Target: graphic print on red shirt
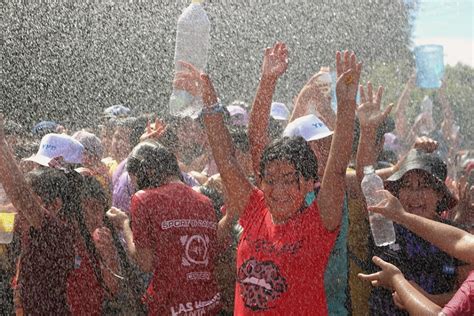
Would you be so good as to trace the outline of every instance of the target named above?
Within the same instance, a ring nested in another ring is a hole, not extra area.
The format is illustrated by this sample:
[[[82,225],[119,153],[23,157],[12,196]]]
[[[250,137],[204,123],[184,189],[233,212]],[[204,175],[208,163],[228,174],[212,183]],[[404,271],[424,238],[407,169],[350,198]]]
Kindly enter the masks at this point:
[[[217,220],[210,199],[181,183],[170,183],[154,189],[148,189],[137,192],[132,198],[131,208],[132,218],[132,229],[136,248],[146,248],[154,250],[154,267],[153,277],[147,291],[146,299],[150,315],[209,315],[216,314],[220,307],[220,296],[214,276],[214,262],[217,250]]]
[[[298,214],[282,225],[274,225],[265,203],[263,192],[257,189],[252,194],[247,207],[240,219],[240,223],[244,229],[238,248],[237,269],[237,279],[234,314],[239,315],[246,315],[262,313],[266,315],[313,314],[323,315],[327,314],[327,310],[324,287],[324,273],[330,252],[334,244],[338,231],[327,231],[321,220],[316,202]]]

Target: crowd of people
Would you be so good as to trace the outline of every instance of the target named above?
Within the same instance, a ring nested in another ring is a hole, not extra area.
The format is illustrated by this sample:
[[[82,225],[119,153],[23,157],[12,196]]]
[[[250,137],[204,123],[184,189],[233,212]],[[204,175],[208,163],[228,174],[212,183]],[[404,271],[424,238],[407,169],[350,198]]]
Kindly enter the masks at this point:
[[[291,108],[272,100],[278,81],[288,68],[288,47],[280,42],[265,50],[258,87],[251,107],[239,101],[223,107],[209,75],[183,61],[173,83],[175,89],[187,91],[203,107],[197,117],[161,116],[148,113],[138,114],[122,104],[105,109],[101,126],[74,131],[53,121],[43,121],[28,131],[8,118],[8,113],[0,114],[0,211],[16,213],[12,243],[0,245],[0,301],[4,314],[29,315],[251,315],[474,315],[474,152],[451,133],[454,117],[441,87],[439,93],[445,115],[440,133],[423,136],[420,131],[427,118],[422,117],[409,129],[404,113],[415,81],[411,77],[397,105],[382,106],[383,86],[375,89],[370,82],[361,86],[362,65],[352,51],[335,52],[337,112],[331,107],[331,99],[318,80],[321,73],[314,74],[302,88]],[[376,248],[370,232],[368,211],[379,213],[395,222],[396,243]],[[364,167],[372,165],[384,181],[383,202],[368,208],[361,188]]]

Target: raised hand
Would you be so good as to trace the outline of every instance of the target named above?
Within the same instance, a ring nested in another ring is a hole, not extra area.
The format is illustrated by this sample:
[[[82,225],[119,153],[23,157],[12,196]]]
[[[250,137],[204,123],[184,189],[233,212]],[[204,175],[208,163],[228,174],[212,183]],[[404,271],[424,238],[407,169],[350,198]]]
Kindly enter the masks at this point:
[[[406,212],[398,199],[386,190],[376,192],[384,195],[384,199],[378,205],[368,207],[368,210],[377,213],[379,213],[388,218],[396,221]]]
[[[373,286],[379,287],[383,287],[389,289],[393,289],[392,283],[395,276],[403,276],[400,270],[394,265],[387,262],[376,256],[371,259],[376,265],[382,269],[381,271],[369,275],[358,273],[358,277],[366,281],[370,281]]]
[[[124,225],[125,222],[129,220],[128,214],[124,212],[117,208],[113,207],[111,207],[106,213],[106,215],[114,225],[115,226],[120,229],[123,229]]]
[[[339,102],[347,103],[348,102],[355,102],[362,67],[362,63],[357,61],[356,54],[355,56],[354,52],[345,51],[342,53],[338,51],[336,54],[336,73],[337,77],[336,88],[336,95]]]
[[[423,151],[427,153],[433,153],[438,147],[438,142],[426,136],[421,136],[423,137],[417,137],[413,146],[413,148],[419,150]]]
[[[178,61],[183,70],[176,72],[175,78],[173,82],[173,86],[175,89],[182,90],[186,91],[195,97],[201,95],[201,88],[200,71],[191,64],[183,61]]]
[[[264,54],[264,60],[262,66],[262,77],[276,80],[277,79],[284,74],[288,66],[288,51],[285,43],[278,42],[272,47],[266,48]]]
[[[177,73],[175,77],[174,83],[174,87],[188,92],[194,96],[201,95],[205,107],[209,107],[215,105],[218,100],[216,92],[213,86],[212,82],[207,74],[201,72],[196,68],[192,64],[181,61],[179,62],[183,68],[183,70]]]
[[[381,108],[381,102],[384,90],[380,85],[374,99],[372,83],[368,82],[367,85],[367,95],[365,92],[364,87],[360,84],[360,94],[362,103],[357,110],[357,114],[361,127],[361,128],[365,128],[375,130],[383,123],[390,113],[393,107],[393,104],[390,104],[382,113]]]
[[[144,133],[140,138],[140,142],[148,139],[152,139],[156,140],[160,138],[162,136],[166,129],[165,125],[160,119],[156,118],[155,122],[152,127],[149,120],[148,119],[146,129]]]

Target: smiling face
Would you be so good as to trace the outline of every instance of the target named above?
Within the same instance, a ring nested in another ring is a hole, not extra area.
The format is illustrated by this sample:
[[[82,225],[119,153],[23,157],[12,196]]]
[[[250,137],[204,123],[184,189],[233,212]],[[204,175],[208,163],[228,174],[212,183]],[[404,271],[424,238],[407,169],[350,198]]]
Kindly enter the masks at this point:
[[[261,188],[265,196],[266,204],[272,216],[274,224],[281,224],[285,222],[298,212],[304,204],[306,194],[313,190],[314,180],[306,180],[297,172],[292,164],[286,161],[275,160],[268,163],[261,184]]]
[[[401,180],[402,182],[399,191],[399,199],[405,210],[413,214],[425,217],[425,218],[434,219],[437,215],[436,210],[438,203],[442,197],[440,192],[436,191],[433,185],[433,182],[428,174],[422,171],[417,170],[413,170],[406,173]]]

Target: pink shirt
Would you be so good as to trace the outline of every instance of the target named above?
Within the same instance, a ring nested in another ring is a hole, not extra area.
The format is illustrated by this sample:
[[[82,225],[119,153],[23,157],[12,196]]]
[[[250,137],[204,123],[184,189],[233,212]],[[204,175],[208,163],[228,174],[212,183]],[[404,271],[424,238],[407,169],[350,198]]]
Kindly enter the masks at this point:
[[[470,316],[474,315],[474,269],[469,274],[467,279],[466,279],[450,301],[446,304],[442,310],[443,313],[448,316]]]

